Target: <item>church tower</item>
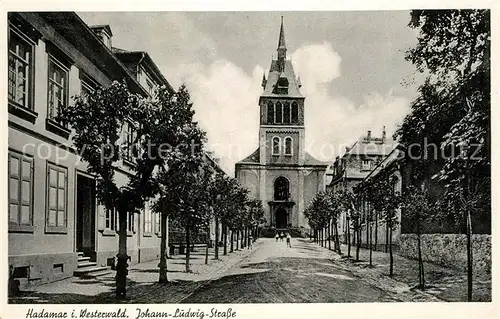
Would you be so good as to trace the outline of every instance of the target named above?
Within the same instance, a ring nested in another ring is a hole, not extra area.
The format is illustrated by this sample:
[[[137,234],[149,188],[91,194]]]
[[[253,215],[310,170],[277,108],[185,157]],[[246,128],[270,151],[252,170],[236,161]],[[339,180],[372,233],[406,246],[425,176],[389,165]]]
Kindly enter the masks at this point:
[[[301,227],[307,228],[307,223],[302,213],[308,201],[319,191],[324,190],[324,174],[326,170],[326,164],[315,159],[305,151],[305,140],[304,105],[305,99],[300,90],[300,79],[296,76],[291,61],[287,59],[287,50],[284,27],[282,17],[277,48],[277,59],[272,59],[267,77],[263,76],[262,83],[263,91],[259,99],[260,118],[259,129],[259,148],[253,154],[236,164],[236,176],[245,187],[249,188],[253,196],[262,200],[267,214],[266,219],[269,226],[278,228]]]

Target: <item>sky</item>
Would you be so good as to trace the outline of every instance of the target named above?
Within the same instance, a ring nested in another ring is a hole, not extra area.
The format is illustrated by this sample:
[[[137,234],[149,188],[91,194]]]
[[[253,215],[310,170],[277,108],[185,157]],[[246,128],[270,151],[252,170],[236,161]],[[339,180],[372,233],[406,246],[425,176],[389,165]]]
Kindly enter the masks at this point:
[[[276,55],[281,16],[283,15],[287,49],[287,58],[291,59],[296,73],[300,76],[305,103],[306,150],[320,160],[331,162],[368,130],[379,136],[385,125],[389,137],[409,111],[409,104],[415,96],[419,78],[413,66],[404,59],[404,52],[416,44],[416,32],[408,27],[409,11],[333,11],[325,12],[85,12],[78,13],[88,25],[109,24],[113,33],[113,46],[129,50],[147,51],[174,88],[186,83],[194,104],[195,118],[207,133],[208,143],[207,148],[214,151],[225,171],[233,176],[235,163],[252,153],[258,146],[259,112],[258,99],[262,91],[261,82],[263,73],[268,71],[272,57]]]

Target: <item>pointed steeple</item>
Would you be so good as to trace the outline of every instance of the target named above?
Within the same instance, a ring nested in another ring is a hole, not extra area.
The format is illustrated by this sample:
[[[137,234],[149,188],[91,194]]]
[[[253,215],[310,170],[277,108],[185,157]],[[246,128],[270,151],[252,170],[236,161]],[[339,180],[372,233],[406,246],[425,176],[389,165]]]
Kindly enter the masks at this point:
[[[263,76],[261,84],[262,88],[265,89],[267,82],[265,75],[265,73],[263,73]]]
[[[280,33],[279,38],[277,51],[278,53],[278,61],[279,71],[282,72],[284,71],[286,56],[286,50],[287,52],[286,46],[284,30],[283,21],[283,16],[281,16],[281,22]]]
[[[283,16],[281,16],[281,23],[279,39],[278,46],[278,50],[283,47],[286,51],[286,47],[285,36],[283,22]]]

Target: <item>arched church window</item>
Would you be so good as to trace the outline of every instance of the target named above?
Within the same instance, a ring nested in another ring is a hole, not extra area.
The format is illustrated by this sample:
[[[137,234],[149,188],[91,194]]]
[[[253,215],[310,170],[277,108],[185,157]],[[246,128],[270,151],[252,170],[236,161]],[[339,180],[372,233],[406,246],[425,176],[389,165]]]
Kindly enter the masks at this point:
[[[293,150],[292,152],[293,145],[293,141],[291,137],[286,137],[284,141],[285,147],[284,154],[286,155],[290,155],[291,157]]]
[[[292,123],[294,124],[298,124],[298,106],[297,102],[293,102],[292,105],[292,111],[291,109],[292,117]]]
[[[291,122],[291,117],[290,103],[286,102],[285,102],[283,106],[283,123],[286,124],[290,124]]]
[[[279,137],[273,137],[272,142],[272,155],[280,155],[280,146],[281,142]]]
[[[279,102],[277,102],[276,105],[276,123],[279,124],[283,123],[283,115],[282,104]]]
[[[270,101],[267,106],[267,123],[269,124],[273,124],[274,122],[274,106],[273,102]]]
[[[289,180],[282,176],[276,179],[274,185],[274,199],[277,200],[288,200],[289,198]]]

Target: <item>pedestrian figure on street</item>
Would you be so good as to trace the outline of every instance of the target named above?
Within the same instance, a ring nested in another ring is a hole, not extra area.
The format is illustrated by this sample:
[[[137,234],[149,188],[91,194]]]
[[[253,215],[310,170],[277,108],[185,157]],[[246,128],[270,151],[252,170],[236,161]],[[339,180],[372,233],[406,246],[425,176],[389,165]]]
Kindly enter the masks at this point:
[[[280,241],[284,241],[283,240],[285,236],[283,232],[281,232],[280,235]]]
[[[253,248],[252,247],[253,239],[253,237],[250,233],[249,238],[249,243],[247,247],[249,249]]]
[[[276,242],[278,242],[279,236],[278,232],[276,232],[275,236]]]
[[[286,239],[287,247],[290,247],[291,249],[291,235],[288,233],[287,232]]]

